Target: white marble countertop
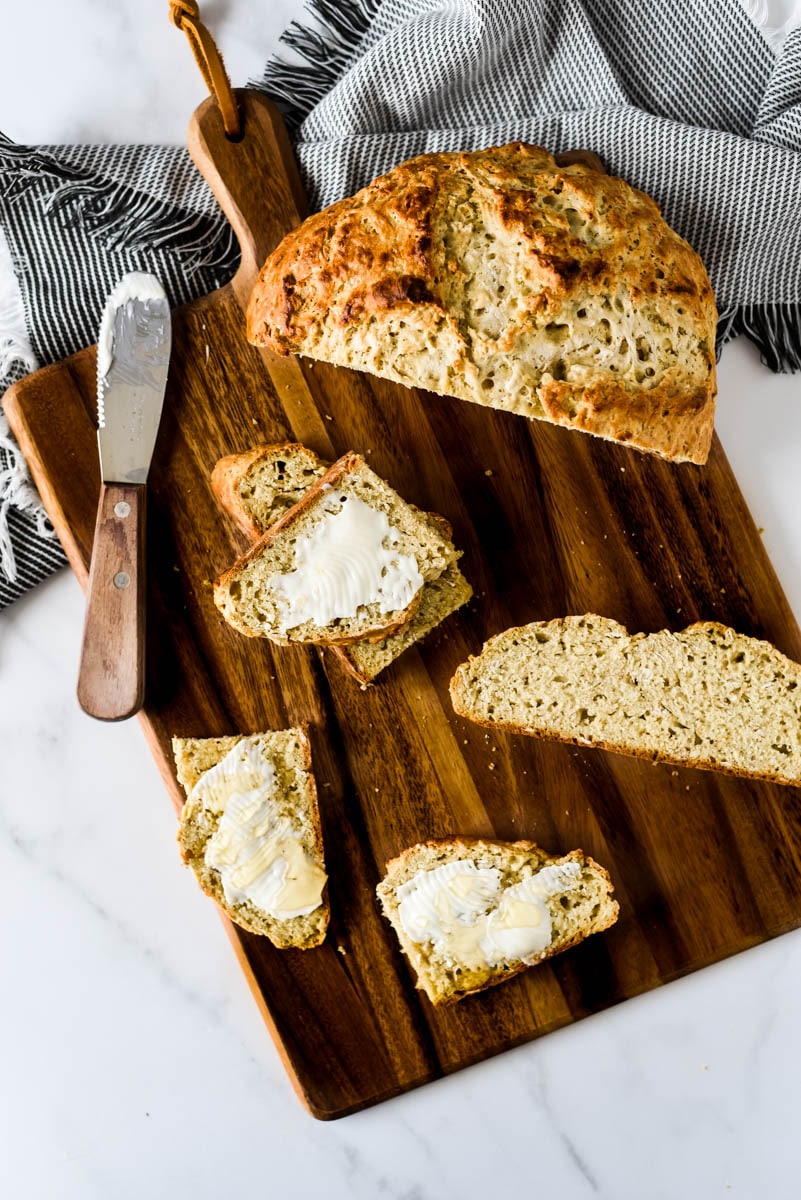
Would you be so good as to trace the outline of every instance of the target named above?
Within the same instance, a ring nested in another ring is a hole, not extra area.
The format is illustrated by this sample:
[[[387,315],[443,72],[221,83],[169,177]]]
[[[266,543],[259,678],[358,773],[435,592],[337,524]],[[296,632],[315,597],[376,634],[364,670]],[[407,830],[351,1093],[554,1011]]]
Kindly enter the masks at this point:
[[[2,881],[0,1023],[0,1195],[15,1200],[129,1200],[254,1194],[423,1200],[517,1191],[619,1200],[796,1197],[801,1160],[796,1113],[801,1054],[801,933],[791,934],[534,1043],[361,1114],[328,1125],[315,1122],[298,1104],[217,916],[176,856],[174,813],[136,721],[108,727],[82,716],[73,697],[84,602],[74,578],[64,570],[0,617],[0,877]],[[165,0],[125,0],[112,6],[41,0],[4,13],[4,64],[0,82],[0,127],[19,142],[181,140],[189,114],[205,93],[183,37],[167,21]],[[747,344],[726,351],[721,367],[718,430],[796,615],[801,608],[801,381],[769,374]],[[298,2],[235,1],[204,6],[238,84],[255,74]]]

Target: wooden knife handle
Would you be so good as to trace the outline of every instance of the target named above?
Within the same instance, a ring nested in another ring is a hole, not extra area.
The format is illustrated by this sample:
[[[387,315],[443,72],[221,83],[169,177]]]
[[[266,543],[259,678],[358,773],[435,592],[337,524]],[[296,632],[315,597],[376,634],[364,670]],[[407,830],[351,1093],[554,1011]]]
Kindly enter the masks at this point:
[[[113,484],[102,484],[97,516],[87,592],[87,604],[77,690],[79,703],[86,713],[101,720],[123,720],[141,709],[144,699],[145,594],[145,540],[146,490],[144,485]]]

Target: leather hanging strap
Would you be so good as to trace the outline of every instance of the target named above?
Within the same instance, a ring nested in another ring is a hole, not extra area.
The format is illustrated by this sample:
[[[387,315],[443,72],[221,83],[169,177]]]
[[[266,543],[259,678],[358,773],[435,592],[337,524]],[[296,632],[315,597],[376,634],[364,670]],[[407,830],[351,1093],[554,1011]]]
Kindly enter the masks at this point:
[[[240,137],[242,132],[241,116],[223,59],[211,35],[201,20],[197,0],[170,0],[170,20],[186,34],[199,68],[210,92],[215,98],[220,110],[226,135],[233,139]]]

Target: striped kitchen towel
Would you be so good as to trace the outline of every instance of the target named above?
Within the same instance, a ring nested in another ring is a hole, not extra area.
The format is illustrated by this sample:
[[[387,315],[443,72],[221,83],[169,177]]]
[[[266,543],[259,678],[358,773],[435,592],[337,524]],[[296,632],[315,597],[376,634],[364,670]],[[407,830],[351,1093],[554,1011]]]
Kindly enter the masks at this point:
[[[801,356],[801,32],[783,0],[504,0],[311,0],[308,21],[293,24],[283,38],[294,60],[273,59],[256,85],[279,101],[290,127],[313,208],[332,203],[405,158],[426,151],[473,149],[520,139],[558,151],[581,146],[599,153],[609,170],[656,197],[667,219],[700,253],[710,274],[721,314],[719,344],[741,332],[756,342],[771,370],[799,369]],[[0,140],[0,385],[93,341],[104,296],[124,271],[143,268],[162,276],[174,304],[208,292],[232,274],[237,256],[227,227],[183,150],[146,147],[21,147]],[[62,562],[8,432],[0,427],[0,607]],[[17,275],[3,286],[3,256]]]

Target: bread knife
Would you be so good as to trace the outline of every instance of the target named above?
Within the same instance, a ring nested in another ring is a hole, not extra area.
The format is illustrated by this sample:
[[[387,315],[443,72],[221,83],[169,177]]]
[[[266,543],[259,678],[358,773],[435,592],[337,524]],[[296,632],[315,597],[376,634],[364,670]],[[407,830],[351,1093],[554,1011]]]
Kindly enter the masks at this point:
[[[170,308],[160,281],[153,275],[137,272],[126,274],[110,294],[103,312],[98,343],[97,394],[98,443],[102,483],[93,543],[77,692],[79,702],[85,713],[103,720],[123,720],[138,711],[144,702],[146,481],[159,426],[168,371],[171,342]]]

